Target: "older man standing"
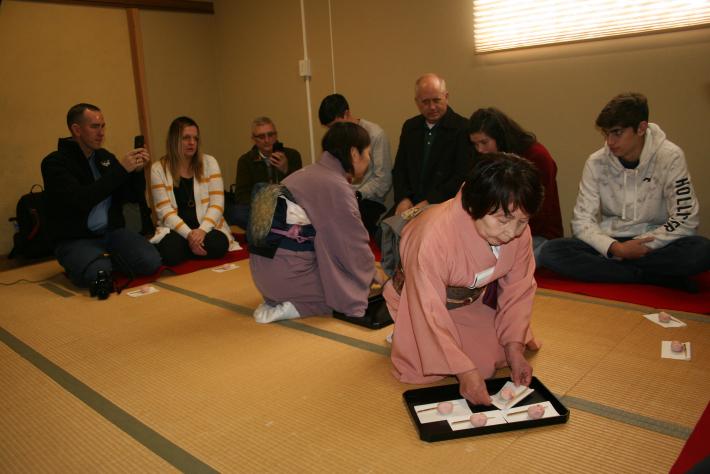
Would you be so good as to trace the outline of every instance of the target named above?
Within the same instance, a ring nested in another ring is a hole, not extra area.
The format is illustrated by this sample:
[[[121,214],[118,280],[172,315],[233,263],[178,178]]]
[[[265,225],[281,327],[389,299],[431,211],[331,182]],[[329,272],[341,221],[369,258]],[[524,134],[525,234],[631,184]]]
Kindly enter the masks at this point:
[[[274,123],[269,117],[258,117],[252,121],[251,132],[251,138],[254,144],[250,151],[244,154],[238,159],[235,189],[235,198],[236,204],[225,208],[225,218],[230,225],[236,225],[246,230],[248,222],[251,197],[253,187],[258,183],[278,183],[288,175],[302,167],[301,155],[297,150],[283,147],[282,143],[278,141],[278,133]]]
[[[438,203],[450,199],[455,195],[471,165],[471,147],[466,134],[467,120],[455,112],[448,105],[449,96],[444,78],[430,72],[418,78],[415,84],[415,102],[421,114],[407,120],[403,125],[393,171],[395,212],[399,214],[413,207],[419,207],[432,203]]]
[[[371,235],[375,234],[379,217],[387,210],[384,204],[387,195],[392,187],[392,165],[389,141],[382,127],[365,119],[357,118],[352,115],[349,104],[344,96],[336,93],[323,98],[319,108],[319,119],[322,125],[329,128],[334,124],[340,122],[348,122],[359,124],[367,131],[371,141],[371,161],[367,172],[361,180],[352,183],[353,190],[355,191],[362,220],[366,228]]]

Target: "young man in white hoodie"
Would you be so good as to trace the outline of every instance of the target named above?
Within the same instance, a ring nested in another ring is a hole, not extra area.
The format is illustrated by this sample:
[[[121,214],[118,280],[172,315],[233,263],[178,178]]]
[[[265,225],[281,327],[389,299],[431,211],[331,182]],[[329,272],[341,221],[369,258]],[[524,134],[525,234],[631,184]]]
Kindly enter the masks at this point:
[[[591,155],[585,165],[572,221],[573,237],[548,241],[541,251],[541,265],[563,275],[583,281],[622,283],[645,283],[678,288],[697,293],[697,284],[687,277],[710,270],[710,239],[695,235],[699,222],[699,207],[682,149],[668,140],[659,125],[648,122],[648,106],[646,97],[638,93],[624,93],[616,96],[606,105],[597,118],[596,125],[605,137],[605,146]]]

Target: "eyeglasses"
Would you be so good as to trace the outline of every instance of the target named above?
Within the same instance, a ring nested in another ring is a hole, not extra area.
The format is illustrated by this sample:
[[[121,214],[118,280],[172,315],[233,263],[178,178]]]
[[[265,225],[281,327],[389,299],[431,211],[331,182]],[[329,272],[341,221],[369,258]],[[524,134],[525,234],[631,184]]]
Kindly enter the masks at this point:
[[[277,136],[277,132],[275,131],[271,131],[273,132],[269,132],[258,134],[252,134],[253,138],[261,140],[265,140],[268,138],[272,138]]]

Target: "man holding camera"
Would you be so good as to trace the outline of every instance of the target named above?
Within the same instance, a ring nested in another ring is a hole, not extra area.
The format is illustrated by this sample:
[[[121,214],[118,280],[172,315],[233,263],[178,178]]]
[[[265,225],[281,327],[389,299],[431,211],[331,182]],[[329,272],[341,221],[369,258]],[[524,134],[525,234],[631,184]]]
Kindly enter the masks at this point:
[[[297,150],[284,147],[282,143],[278,141],[278,133],[272,120],[267,117],[258,117],[252,121],[251,136],[254,145],[250,151],[244,154],[238,159],[235,186],[235,203],[226,206],[224,216],[228,223],[246,229],[248,223],[252,189],[258,183],[280,183],[282,179],[302,167],[301,155]]]
[[[151,228],[150,217],[145,200],[145,177],[142,168],[151,161],[146,148],[133,149],[123,156],[117,157],[101,147],[105,134],[105,121],[100,109],[92,104],[81,103],[72,107],[67,114],[67,124],[72,137],[58,139],[58,149],[43,159],[41,167],[45,191],[49,232],[55,243],[55,255],[71,280],[78,286],[91,288],[93,294],[105,298],[112,289],[111,274],[114,265],[129,276],[153,274],[161,266],[161,259],[156,249],[139,233],[125,228],[123,205],[128,202],[137,203],[143,212],[143,230]]]

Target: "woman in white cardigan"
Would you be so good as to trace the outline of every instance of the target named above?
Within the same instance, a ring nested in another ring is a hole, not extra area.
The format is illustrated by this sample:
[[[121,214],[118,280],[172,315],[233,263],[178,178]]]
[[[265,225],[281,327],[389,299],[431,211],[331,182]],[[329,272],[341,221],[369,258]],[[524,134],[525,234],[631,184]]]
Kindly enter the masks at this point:
[[[167,139],[167,154],[151,166],[151,189],[154,205],[158,218],[158,228],[151,242],[155,243],[165,265],[172,266],[190,258],[221,258],[229,250],[238,250],[239,246],[234,240],[228,226],[223,217],[224,205],[223,179],[216,158],[199,152],[199,128],[194,120],[183,116],[175,119],[170,126]]]

